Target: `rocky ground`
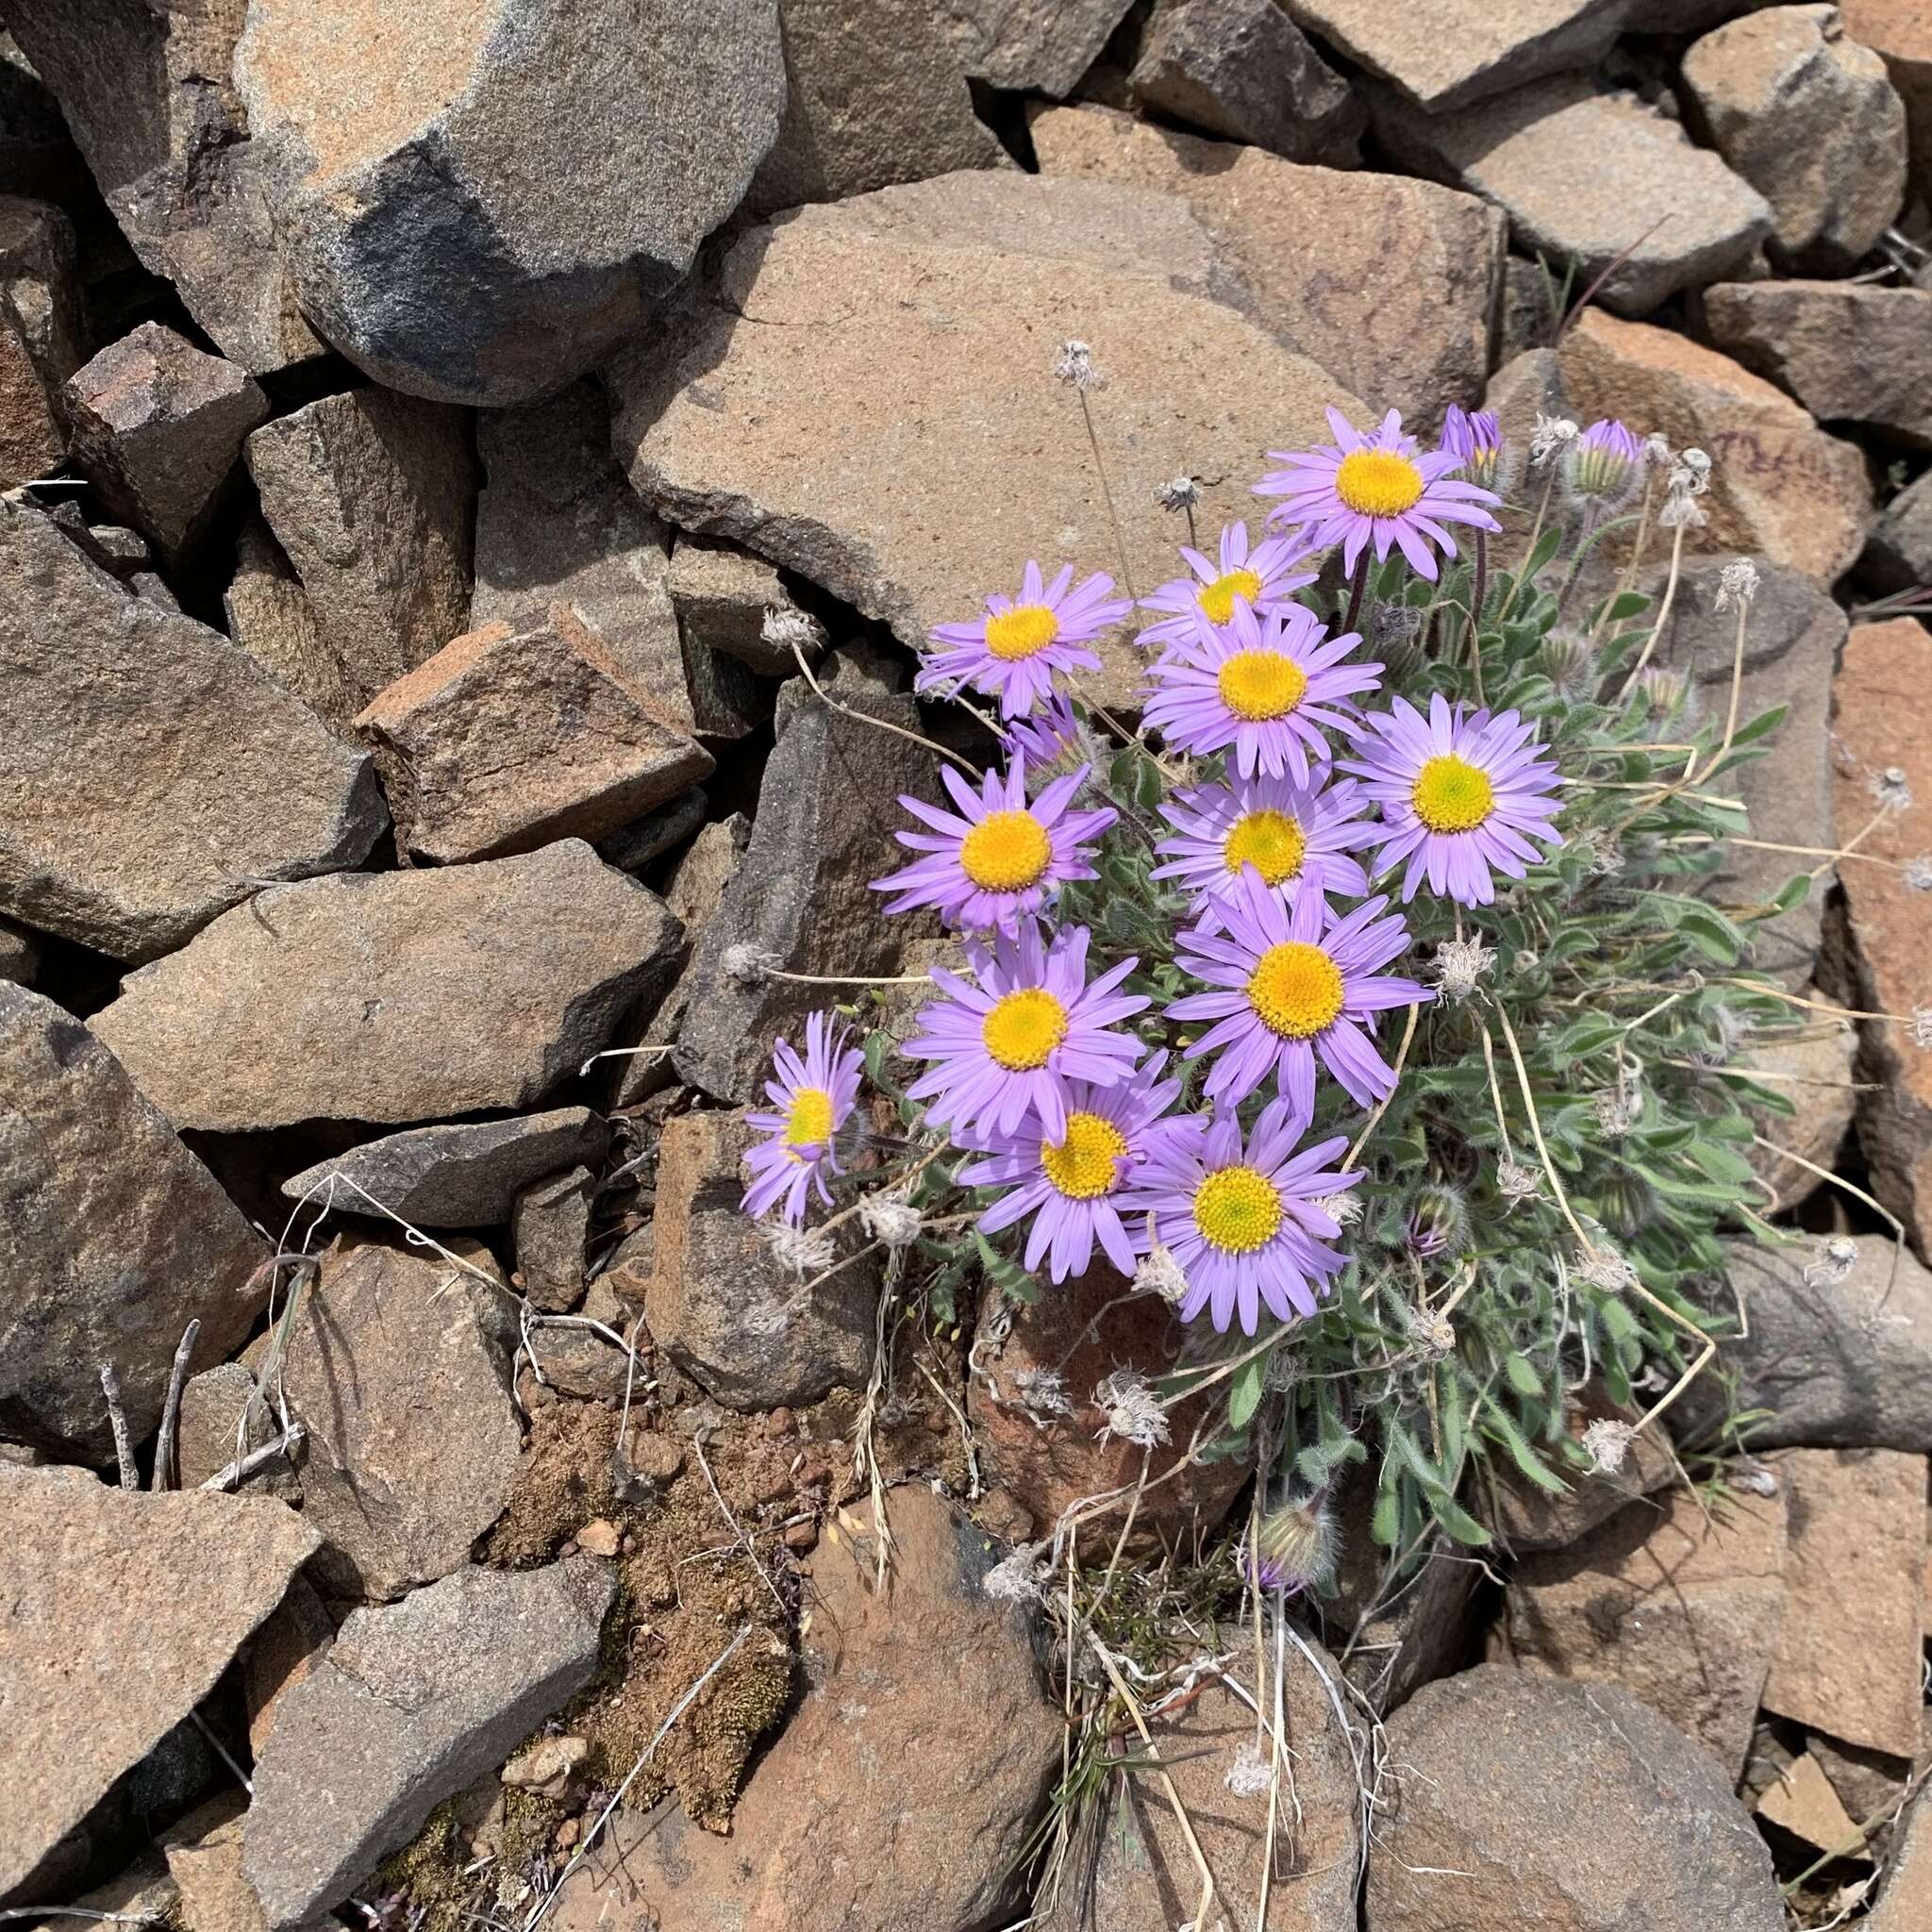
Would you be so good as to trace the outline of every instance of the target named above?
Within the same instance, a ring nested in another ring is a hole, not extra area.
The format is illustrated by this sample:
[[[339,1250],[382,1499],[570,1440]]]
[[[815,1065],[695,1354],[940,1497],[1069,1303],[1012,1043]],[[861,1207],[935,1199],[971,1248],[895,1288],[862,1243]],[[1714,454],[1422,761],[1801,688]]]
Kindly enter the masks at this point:
[[[219,1932],[966,1932],[1016,1923],[1070,1798],[1065,1637],[1011,1561],[1139,1462],[1078,1391],[1173,1358],[1171,1324],[1098,1278],[1028,1307],[904,1305],[860,1231],[807,1293],[738,1213],[743,1108],[820,988],[726,969],[749,946],[802,975],[917,973],[937,929],[875,917],[897,791],[932,789],[932,754],[852,716],[915,725],[910,651],[1036,555],[1110,568],[1117,542],[1057,343],[1091,341],[1121,553],[1142,589],[1169,574],[1168,477],[1199,477],[1205,527],[1241,514],[1263,451],[1319,440],[1325,405],[1423,424],[1485,396],[1519,438],[1538,412],[1621,416],[1716,461],[1658,659],[1723,697],[1732,633],[1712,607],[1722,560],[1760,567],[1743,708],[1790,708],[1777,755],[1743,773],[1757,839],[1722,883],[1749,902],[1818,867],[1770,962],[1790,989],[1876,1013],[1932,1006],[1924,806],[1932,794],[1932,5],[1655,0],[492,0],[394,9],[320,0],[0,0],[0,1907]],[[1250,1774],[1255,1658],[1224,1541],[1242,1470],[1186,1460],[1184,1410],[1133,1528],[1141,1624],[1103,1591],[1093,1627],[1130,1662],[1157,1616],[1216,1659],[1091,1773],[1083,1840],[1030,1924],[1133,1932],[1217,1927],[1759,1932],[1867,1917],[1874,1932],[1932,1927],[1927,1479],[1932,1398],[1932,1062],[1823,1018],[1764,1063],[1794,1110],[1765,1123],[1762,1175],[1798,1245],[1733,1250],[1749,1336],[1725,1351],[1757,1453],[1713,1461],[1707,1391],[1615,1478],[1471,1499],[1500,1542],[1493,1563],[1439,1554],[1391,1599],[1352,1496],[1341,1578],[1279,1671],[1296,1772],[1287,1829]],[[1101,695],[1131,705],[1135,659],[1120,643]]]

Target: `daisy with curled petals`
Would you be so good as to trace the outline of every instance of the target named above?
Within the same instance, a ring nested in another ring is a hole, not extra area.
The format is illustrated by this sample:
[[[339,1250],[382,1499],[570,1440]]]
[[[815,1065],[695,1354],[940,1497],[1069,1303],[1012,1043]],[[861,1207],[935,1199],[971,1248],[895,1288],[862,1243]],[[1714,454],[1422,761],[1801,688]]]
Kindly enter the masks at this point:
[[[1325,1200],[1359,1183],[1362,1171],[1343,1173],[1336,1166],[1348,1142],[1338,1136],[1296,1153],[1300,1129],[1279,1099],[1261,1109],[1244,1143],[1238,1119],[1226,1112],[1164,1136],[1138,1174],[1126,1207],[1148,1217],[1148,1238],[1169,1248],[1185,1275],[1188,1291],[1177,1310],[1184,1321],[1207,1311],[1216,1331],[1226,1331],[1237,1319],[1244,1335],[1255,1335],[1262,1305],[1283,1324],[1314,1315],[1345,1258],[1324,1244],[1341,1234]]]
[[[1069,1082],[1106,1090],[1125,1081],[1144,1051],[1138,1039],[1115,1027],[1149,1005],[1145,998],[1117,991],[1139,962],[1128,958],[1088,985],[1085,972],[1090,935],[1084,927],[1064,928],[1048,946],[1035,924],[987,947],[969,941],[965,948],[974,981],[939,969],[932,975],[944,997],[928,1002],[917,1015],[923,1030],[901,1049],[908,1057],[938,1062],[907,1089],[908,1098],[924,1103],[929,1123],[971,1135],[1011,1134],[1031,1115],[1055,1141],[1066,1138]]]
[[[1160,1078],[1167,1056],[1158,1052],[1127,1080],[1108,1088],[1069,1084],[1064,1133],[1052,1137],[1037,1118],[1026,1119],[1011,1133],[987,1136],[980,1149],[989,1157],[959,1171],[958,1180],[964,1187],[1010,1189],[983,1212],[977,1225],[991,1234],[1031,1217],[1023,1263],[1031,1272],[1045,1258],[1055,1283],[1087,1273],[1096,1242],[1121,1274],[1132,1275],[1145,1240],[1137,1242],[1121,1217],[1119,1203],[1133,1173],[1161,1137],[1161,1120],[1182,1091],[1180,1078]]]
[[[965,931],[1014,933],[1067,880],[1094,878],[1090,845],[1118,816],[1110,807],[1074,811],[1071,804],[1089,773],[1086,766],[1049,784],[1030,805],[1026,797],[1024,760],[1016,760],[1007,774],[985,773],[978,793],[949,765],[940,774],[959,811],[958,816],[905,794],[897,802],[932,830],[898,832],[898,842],[928,856],[872,885],[873,890],[899,894],[885,908],[893,913],[931,905],[949,924]]]
[[[1297,568],[1310,547],[1296,535],[1267,538],[1251,549],[1245,522],[1224,526],[1219,545],[1219,566],[1199,551],[1183,545],[1180,552],[1193,575],[1168,582],[1141,600],[1141,608],[1169,613],[1139,632],[1139,642],[1149,645],[1191,639],[1196,610],[1216,625],[1228,624],[1238,604],[1263,615],[1290,602],[1292,592],[1317,580],[1315,573]]]
[[[1196,897],[1195,913],[1205,930],[1218,930],[1218,903],[1239,894],[1244,866],[1255,870],[1269,889],[1290,899],[1307,891],[1363,898],[1370,891],[1367,874],[1351,851],[1375,841],[1379,828],[1361,818],[1369,804],[1353,779],[1327,782],[1318,773],[1307,786],[1284,777],[1240,778],[1182,792],[1160,808],[1175,833],[1158,841],[1156,850],[1167,861],[1153,869],[1152,878],[1177,878]]]
[[[1500,501],[1493,492],[1457,475],[1466,458],[1453,450],[1422,453],[1414,438],[1402,433],[1400,413],[1391,409],[1374,433],[1363,437],[1332,407],[1325,412],[1337,442],[1304,452],[1270,452],[1288,467],[1268,474],[1255,486],[1256,493],[1282,498],[1270,521],[1305,527],[1306,540],[1315,548],[1341,543],[1344,570],[1352,574],[1367,545],[1380,562],[1395,545],[1418,575],[1432,582],[1439,575],[1435,549],[1453,558],[1457,545],[1445,524],[1460,524],[1492,531],[1500,527],[1490,512]]]
[[[1561,777],[1549,756],[1516,711],[1468,713],[1435,694],[1426,718],[1404,698],[1395,698],[1391,711],[1364,718],[1357,733],[1358,758],[1341,761],[1342,768],[1364,778],[1366,795],[1381,807],[1386,831],[1373,865],[1377,874],[1407,859],[1401,897],[1408,903],[1425,876],[1431,891],[1472,908],[1493,903],[1495,873],[1521,879],[1527,865],[1542,858],[1532,840],[1553,848],[1565,842],[1550,822],[1560,808]]]
[[[1204,756],[1230,749],[1241,776],[1292,774],[1297,784],[1308,784],[1311,760],[1326,760],[1330,749],[1323,728],[1344,728],[1355,708],[1348,700],[1378,687],[1380,663],[1341,663],[1362,640],[1353,631],[1330,640],[1319,619],[1300,605],[1289,604],[1263,616],[1238,603],[1227,625],[1219,627],[1196,610],[1191,638],[1169,644],[1150,670],[1143,716],[1176,749]]]
[[[1375,1046],[1372,1030],[1375,1014],[1391,1008],[1431,1000],[1434,993],[1415,981],[1379,971],[1407,948],[1410,936],[1400,915],[1385,915],[1387,898],[1374,898],[1336,920],[1318,893],[1303,893],[1291,908],[1251,873],[1244,873],[1241,891],[1220,906],[1221,933],[1191,927],[1178,941],[1178,964],[1210,990],[1176,1000],[1166,1009],[1171,1018],[1216,1022],[1187,1052],[1188,1058],[1216,1054],[1204,1089],[1209,1100],[1235,1107],[1272,1074],[1298,1134],[1313,1118],[1317,1058],[1359,1107],[1369,1108],[1393,1091],[1396,1076]]]
[[[774,1051],[775,1078],[765,1084],[775,1111],[749,1113],[747,1124],[768,1137],[744,1157],[753,1176],[741,1201],[741,1209],[757,1220],[780,1202],[781,1219],[796,1226],[803,1222],[813,1188],[826,1206],[832,1201],[824,1175],[841,1172],[837,1156],[837,1139],[858,1100],[863,1061],[859,1049],[846,1047],[847,1029],[822,1011],[808,1016],[803,1059],[786,1039],[777,1040]]]
[[[999,700],[1002,717],[1026,716],[1050,695],[1055,675],[1079,668],[1100,670],[1101,658],[1085,646],[1131,613],[1131,601],[1112,597],[1113,579],[1100,573],[1073,587],[1073,566],[1065,567],[1047,584],[1037,562],[1028,561],[1017,599],[996,593],[988,597],[986,615],[976,623],[936,625],[930,635],[936,646],[915,681],[920,691],[963,685]]]

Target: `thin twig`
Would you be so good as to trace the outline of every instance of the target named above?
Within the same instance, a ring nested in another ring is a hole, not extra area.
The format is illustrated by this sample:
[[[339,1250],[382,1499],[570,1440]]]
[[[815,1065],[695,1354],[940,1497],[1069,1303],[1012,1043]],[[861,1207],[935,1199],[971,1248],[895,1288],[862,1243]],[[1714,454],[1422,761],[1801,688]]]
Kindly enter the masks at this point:
[[[197,1317],[188,1324],[175,1355],[158,1435],[151,1487],[156,1492],[179,1485],[175,1465],[180,1404],[189,1368],[202,1324]]]
[[[737,1545],[743,1549],[773,1598],[782,1616],[790,1615],[783,1597],[757,1552],[752,1541],[724,1500],[706,1457],[701,1435],[692,1435],[691,1441],[705,1477],[722,1515],[737,1541]]]
[[[99,1377],[106,1404],[119,1471],[120,1487],[128,1491],[140,1490],[140,1480],[118,1374],[111,1362],[103,1362],[99,1367]]]
[[[291,1457],[292,1452],[306,1439],[306,1429],[300,1422],[291,1421],[280,1438],[275,1441],[261,1445],[225,1466],[199,1486],[202,1491],[219,1492],[236,1488],[250,1475],[279,1457]]]
[[[791,647],[798,667],[815,694],[831,709],[856,721],[916,744],[949,760],[972,777],[980,777],[980,771],[962,757],[911,730],[858,709],[829,695],[817,679],[798,644],[794,642]]]

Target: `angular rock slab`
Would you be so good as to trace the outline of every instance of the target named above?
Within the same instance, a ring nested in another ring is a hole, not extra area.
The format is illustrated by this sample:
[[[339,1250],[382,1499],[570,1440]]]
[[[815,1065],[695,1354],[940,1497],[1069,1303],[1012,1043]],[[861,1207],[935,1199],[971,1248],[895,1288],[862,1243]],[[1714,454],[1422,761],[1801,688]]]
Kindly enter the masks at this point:
[[[82,282],[77,271],[75,236],[68,217],[49,202],[0,194],[0,487],[8,489],[57,471],[65,454],[68,437],[62,387],[85,357]]]
[[[13,503],[0,502],[0,684],[10,695],[8,728],[0,734],[0,910],[121,959],[142,961],[173,950],[266,880],[299,879],[361,862],[387,820],[370,761],[328,734],[311,712],[225,639],[191,619],[162,612],[88,560],[47,517]]]
[[[1784,1917],[1770,1855],[1712,1757],[1619,1685],[1570,1684],[1488,1663],[1420,1691],[1389,1724],[1389,1750],[1403,1773],[1393,1816],[1385,1816],[1370,1858],[1364,1924],[1368,1932],[1440,1932],[1449,1926],[1536,1926],[1558,1932],[1778,1932]]]
[[[1857,1036],[1854,1024],[1796,1010],[1791,1026],[1756,1035],[1743,1045],[1737,1064],[1740,1072],[1764,1069],[1767,1087],[1791,1105],[1790,1113],[1777,1113],[1753,1105],[1750,1109],[1757,1132],[1774,1146],[1755,1144],[1743,1153],[1751,1166],[1775,1191],[1774,1208],[1791,1208],[1826,1183],[1816,1170],[1832,1173],[1852,1123],[1857,1099],[1856,1065]],[[1801,990],[1801,996],[1829,1005],[1829,996],[1816,986]]]
[[[1030,122],[1036,152],[1043,172],[1150,190],[1183,200],[1246,289],[1255,321],[1312,358],[1353,393],[1400,409],[1410,425],[1434,423],[1452,400],[1477,394],[1489,373],[1491,325],[1504,270],[1507,226],[1502,213],[1477,197],[1430,182],[1384,174],[1301,166],[1257,148],[1203,141],[1099,108],[1041,110]]]
[[[346,683],[343,664],[325,641],[310,597],[264,521],[257,515],[244,525],[237,541],[236,568],[223,599],[225,622],[230,638],[343,737],[352,737],[350,723],[360,704]]]
[[[1932,1920],[1932,1804],[1924,1787],[1904,1817],[1874,1911],[1864,1922],[1866,1932],[1915,1932]]]
[[[1880,591],[1892,591],[1932,582],[1932,470],[1914,480],[1886,506],[1872,531],[1859,566]]]
[[[66,1482],[0,1462],[0,1600],[7,1604],[0,1679],[8,1722],[0,1726],[0,1776],[7,1791],[8,1828],[0,1834],[0,1899],[35,1890],[35,1869],[124,1773],[135,1765],[208,1694],[248,1636],[268,1616],[320,1540],[280,1501],[191,1492],[133,1493],[89,1481]]]
[[[1840,9],[1848,36],[1879,54],[1907,109],[1910,150],[1911,185],[1923,195],[1932,182],[1932,0],[1842,0]]]
[[[672,602],[688,645],[724,653],[738,658],[756,673],[782,677],[795,674],[797,664],[789,648],[762,637],[766,611],[796,608],[774,566],[735,545],[684,535],[673,548],[667,580]]]
[[[670,0],[643,11],[623,0],[444,0],[411,11],[408,31],[355,0],[252,0],[234,69],[305,309],[322,335],[384,385],[437,400],[492,406],[532,399],[577,376],[689,268],[702,238],[733,209],[774,136],[786,92],[775,0]]]
[[[1224,282],[1205,234],[1176,207],[1130,191],[1025,175],[966,173],[796,212],[735,242],[721,270],[721,298],[691,309],[665,340],[629,352],[614,365],[615,443],[640,493],[679,526],[728,537],[824,586],[920,649],[933,624],[972,618],[990,592],[1015,583],[1027,558],[1120,576],[1121,568],[1075,396],[1051,374],[1062,340],[1090,337],[1109,385],[1093,406],[1136,584],[1143,591],[1174,574],[1174,529],[1153,492],[1181,471],[1205,478],[1201,522],[1254,514],[1249,489],[1268,449],[1321,440],[1327,404],[1367,420],[1363,407],[1312,363],[1202,292]],[[1104,642],[1110,672],[1092,679],[1104,703],[1135,704],[1141,664],[1127,644]]]
[[[938,0],[936,9],[969,75],[1000,89],[1039,92],[1060,99],[1072,93],[1130,8],[1131,0]]]
[[[531,1107],[605,1044],[623,1012],[667,983],[682,958],[679,924],[650,891],[603,864],[581,841],[566,841],[528,855],[439,871],[341,875],[271,892],[218,921],[185,950],[126,977],[121,997],[96,1016],[95,1030],[125,1060],[140,1086],[178,1126],[239,1132],[321,1119],[411,1124],[465,1112]],[[222,1055],[208,1053],[209,1038],[225,1041]]]
[[[6,1203],[6,1241],[0,1244],[0,1432],[98,1461],[113,1455],[97,1371],[104,1360],[116,1366],[134,1439],[143,1440],[157,1424],[175,1348],[189,1321],[202,1320],[197,1359],[207,1366],[240,1345],[266,1296],[251,1286],[267,1246],[96,1037],[50,1000],[0,981],[0,1200]]]
[[[275,1932],[305,1924],[349,1895],[387,1855],[410,1840],[437,1805],[497,1767],[522,1740],[589,1681],[596,1667],[602,1622],[615,1593],[615,1572],[594,1559],[581,1557],[522,1574],[467,1568],[393,1606],[358,1609],[345,1621],[326,1657],[285,1692],[256,1766],[254,1797],[243,1825],[243,1869]]]

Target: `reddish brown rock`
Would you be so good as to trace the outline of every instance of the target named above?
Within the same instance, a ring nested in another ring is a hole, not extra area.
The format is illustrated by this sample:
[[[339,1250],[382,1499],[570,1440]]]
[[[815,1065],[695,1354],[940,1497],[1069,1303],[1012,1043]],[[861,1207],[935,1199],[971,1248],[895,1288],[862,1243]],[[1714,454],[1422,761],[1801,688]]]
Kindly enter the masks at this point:
[[[283,1600],[258,1628],[244,1650],[242,1665],[243,1696],[248,1715],[248,1732],[250,1751],[258,1758],[275,1725],[282,1695],[306,1676],[333,1642],[335,1626],[322,1597],[303,1576],[295,1578]]]
[[[344,665],[324,640],[311,600],[264,520],[251,516],[238,539],[235,571],[222,600],[228,635],[267,671],[306,702],[331,728],[347,737],[358,702],[348,685]]]

